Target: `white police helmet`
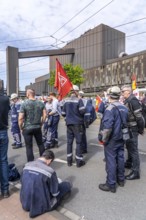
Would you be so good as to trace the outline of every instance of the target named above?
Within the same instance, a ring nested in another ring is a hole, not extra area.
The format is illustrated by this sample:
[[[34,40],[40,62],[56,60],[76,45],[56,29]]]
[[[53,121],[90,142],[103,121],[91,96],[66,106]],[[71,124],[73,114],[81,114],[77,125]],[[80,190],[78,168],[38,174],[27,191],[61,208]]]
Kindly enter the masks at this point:
[[[14,93],[12,94],[11,95],[10,99],[12,100],[19,97],[18,96],[16,93]]]

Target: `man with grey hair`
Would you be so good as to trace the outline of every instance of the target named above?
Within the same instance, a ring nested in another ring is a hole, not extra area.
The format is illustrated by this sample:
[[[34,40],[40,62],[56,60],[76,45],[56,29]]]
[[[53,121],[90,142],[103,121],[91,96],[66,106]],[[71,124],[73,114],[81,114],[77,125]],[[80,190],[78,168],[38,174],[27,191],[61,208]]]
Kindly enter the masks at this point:
[[[145,125],[143,116],[142,115],[142,108],[140,103],[138,99],[132,94],[132,90],[131,86],[127,85],[123,85],[121,89],[122,95],[124,98],[124,105],[127,106],[128,110],[128,125],[130,132],[130,139],[126,141],[126,146],[128,153],[128,158],[125,164],[125,168],[127,168],[131,169],[130,173],[126,177],[127,180],[132,180],[141,178],[140,177],[140,162],[138,148],[138,135],[141,134],[141,136],[144,132],[144,129]]]

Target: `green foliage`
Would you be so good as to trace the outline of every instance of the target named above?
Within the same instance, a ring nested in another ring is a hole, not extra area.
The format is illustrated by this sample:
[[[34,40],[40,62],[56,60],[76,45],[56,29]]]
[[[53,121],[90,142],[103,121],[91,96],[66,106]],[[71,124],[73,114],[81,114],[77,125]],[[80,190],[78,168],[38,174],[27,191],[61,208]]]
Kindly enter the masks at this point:
[[[50,72],[50,77],[48,81],[48,84],[51,86],[53,86],[55,81],[55,70]]]
[[[82,76],[84,71],[79,65],[74,66],[71,64],[65,64],[63,67],[66,72],[67,75],[71,82],[76,85],[81,85],[79,84],[83,83],[84,79]],[[56,70],[50,72],[50,79],[48,81],[49,85],[53,86],[55,81],[55,71]]]

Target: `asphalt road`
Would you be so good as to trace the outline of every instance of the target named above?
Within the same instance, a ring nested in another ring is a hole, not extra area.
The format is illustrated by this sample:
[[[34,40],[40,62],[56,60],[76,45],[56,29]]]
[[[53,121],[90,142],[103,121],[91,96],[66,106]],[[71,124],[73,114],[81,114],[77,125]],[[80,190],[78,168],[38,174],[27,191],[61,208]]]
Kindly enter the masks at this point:
[[[73,183],[73,188],[72,193],[70,198],[65,201],[62,205],[64,209],[71,211],[81,218],[73,217],[73,220],[79,219],[92,220],[146,220],[146,148],[145,144],[146,140],[146,135],[139,137],[139,147],[141,163],[141,180],[126,181],[125,187],[118,187],[116,193],[106,192],[99,190],[98,185],[105,182],[106,175],[105,168],[105,164],[103,160],[103,147],[98,145],[97,139],[98,129],[98,121],[94,122],[87,131],[88,147],[88,152],[85,156],[86,165],[80,168],[75,167],[77,166],[68,167],[66,164],[66,129],[63,118],[61,119],[59,125],[59,148],[54,150],[56,157],[56,161],[53,162],[52,166],[56,171],[58,175],[61,179],[70,179]],[[25,146],[21,149],[13,150],[10,145],[9,150],[9,163],[14,162],[17,166],[21,172],[23,167],[26,162]],[[34,142],[34,148],[35,156],[38,157],[38,150]],[[12,137],[10,133],[10,143],[12,143]],[[128,170],[125,171],[127,174]]]

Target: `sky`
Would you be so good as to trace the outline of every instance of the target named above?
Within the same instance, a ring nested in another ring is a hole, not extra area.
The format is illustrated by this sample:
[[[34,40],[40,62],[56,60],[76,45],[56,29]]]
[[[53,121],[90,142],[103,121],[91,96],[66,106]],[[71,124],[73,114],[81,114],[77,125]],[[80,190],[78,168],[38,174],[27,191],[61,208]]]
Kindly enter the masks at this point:
[[[146,50],[146,0],[135,0],[131,1],[125,0],[0,0],[0,79],[4,79],[4,85],[6,88],[6,48],[9,46],[19,48],[19,51],[28,51],[48,49],[57,49],[61,48],[71,41],[83,34],[88,30],[93,28],[102,23],[126,33],[126,53],[130,54],[141,51]],[[20,91],[25,90],[25,86],[35,82],[35,78],[49,73],[49,57],[41,57],[39,58],[19,59],[19,79]]]

